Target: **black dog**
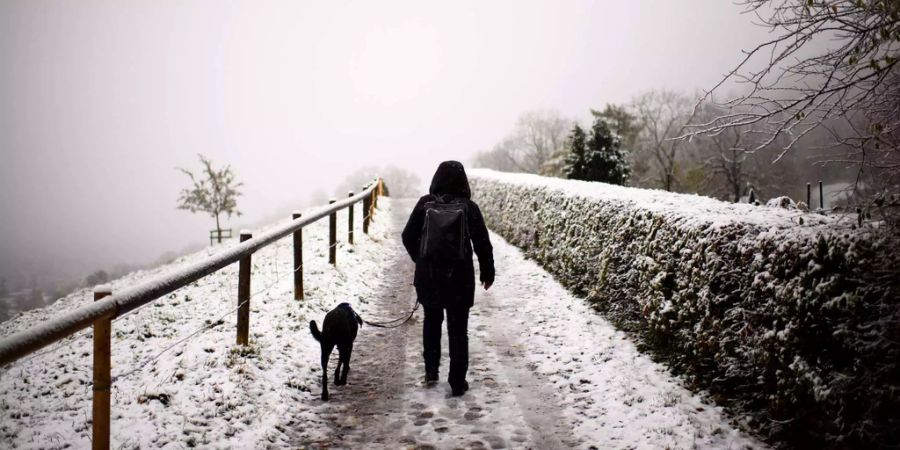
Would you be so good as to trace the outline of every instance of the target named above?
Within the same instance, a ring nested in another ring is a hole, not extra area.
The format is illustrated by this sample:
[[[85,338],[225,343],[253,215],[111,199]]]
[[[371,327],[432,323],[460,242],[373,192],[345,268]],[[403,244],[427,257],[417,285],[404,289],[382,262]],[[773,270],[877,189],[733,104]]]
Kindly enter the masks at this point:
[[[334,382],[337,387],[346,384],[349,367],[349,363],[353,347],[353,343],[357,335],[358,329],[364,322],[348,303],[342,303],[326,314],[323,323],[323,328],[320,333],[315,321],[310,321],[310,329],[314,338],[319,341],[321,346],[322,382],[322,392],[321,397],[324,402],[329,398],[327,386],[327,367],[330,355],[336,345],[339,351],[339,359],[334,376]]]

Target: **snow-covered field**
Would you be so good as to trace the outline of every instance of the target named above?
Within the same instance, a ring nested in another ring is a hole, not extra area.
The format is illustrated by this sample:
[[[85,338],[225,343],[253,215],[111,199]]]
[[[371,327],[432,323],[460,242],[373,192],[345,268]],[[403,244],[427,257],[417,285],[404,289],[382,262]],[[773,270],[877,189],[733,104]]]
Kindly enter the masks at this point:
[[[327,264],[328,218],[304,228],[304,261],[305,301],[293,301],[291,237],[283,239],[253,255],[250,326],[251,344],[244,349],[236,345],[237,263],[113,322],[112,444],[114,448],[258,447],[280,442],[285,436],[277,428],[287,407],[299,399],[318,396],[319,347],[309,334],[308,320],[318,320],[337,303],[349,300],[364,316],[384,265],[384,237],[388,223],[376,216],[367,237],[361,233],[360,209],[357,204],[356,245],[346,244],[346,214],[339,213],[337,268]],[[0,370],[0,448],[81,448],[90,446],[92,343],[90,329]],[[83,289],[43,309],[26,312],[0,325],[0,338],[92,301],[92,292]],[[235,241],[186,256],[157,269],[133,273],[110,283],[114,291],[131,286],[211,255]],[[211,328],[190,337],[205,326]],[[292,414],[303,414],[302,410],[292,409]]]

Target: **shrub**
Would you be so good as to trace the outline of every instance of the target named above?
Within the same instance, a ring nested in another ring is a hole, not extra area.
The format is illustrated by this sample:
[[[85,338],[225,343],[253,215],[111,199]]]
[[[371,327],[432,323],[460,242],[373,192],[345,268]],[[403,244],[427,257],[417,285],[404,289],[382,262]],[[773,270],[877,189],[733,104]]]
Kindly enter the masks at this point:
[[[894,411],[900,410],[900,322],[896,242],[874,226],[858,227],[855,219],[824,216],[792,210],[726,203],[703,197],[520,174],[470,170],[472,190],[490,228],[537,261],[573,292],[586,298],[617,326],[632,333],[645,349],[666,362],[695,388],[704,389],[732,411],[749,415],[751,426],[772,440],[804,447],[890,446],[900,444],[900,421]]]

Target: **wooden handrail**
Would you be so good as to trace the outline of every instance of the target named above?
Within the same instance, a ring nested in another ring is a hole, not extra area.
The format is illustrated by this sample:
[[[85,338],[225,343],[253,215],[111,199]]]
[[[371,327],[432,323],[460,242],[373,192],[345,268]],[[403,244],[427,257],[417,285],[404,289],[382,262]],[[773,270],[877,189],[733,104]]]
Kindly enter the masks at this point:
[[[380,184],[380,178],[355,195],[321,208],[306,216],[301,217],[225,250],[204,260],[127,289],[49,320],[0,340],[0,368],[92,325],[97,321],[103,319],[114,319],[244,258],[282,238],[287,236],[318,220],[361,201],[368,201]]]

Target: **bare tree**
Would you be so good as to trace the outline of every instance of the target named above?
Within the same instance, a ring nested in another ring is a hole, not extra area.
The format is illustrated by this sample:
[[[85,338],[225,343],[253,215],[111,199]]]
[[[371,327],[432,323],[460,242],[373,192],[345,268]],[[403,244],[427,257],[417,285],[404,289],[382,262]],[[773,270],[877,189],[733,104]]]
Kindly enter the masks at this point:
[[[718,175],[724,182],[724,188],[733,202],[739,202],[748,180],[748,175],[745,170],[745,165],[748,156],[741,146],[741,134],[736,128],[727,132],[712,136],[709,142],[713,151],[711,156],[707,158],[705,162],[711,174]]]
[[[337,195],[343,196],[350,192],[359,192],[362,186],[367,184],[373,181],[374,177],[379,176],[384,179],[385,186],[391,196],[396,197],[416,197],[421,195],[421,178],[409,170],[392,165],[382,166],[383,167],[370,166],[366,166],[359,169],[350,174],[337,188]]]
[[[423,188],[421,177],[410,171],[396,166],[389,165],[379,172],[380,176],[385,180],[385,185],[388,190],[390,195],[394,197],[417,197],[423,194],[422,188]]]
[[[507,137],[499,143],[494,146],[491,150],[480,152],[473,158],[473,163],[476,167],[492,169],[507,172],[528,172],[515,158],[515,151],[516,143],[514,139]]]
[[[657,167],[654,175],[661,187],[668,191],[672,191],[676,183],[676,174],[681,148],[684,144],[685,140],[673,139],[680,135],[691,117],[691,103],[687,97],[677,92],[665,90],[652,90],[637,97],[633,102],[634,112],[643,127],[637,136],[637,150],[641,156],[650,158]]]
[[[700,99],[699,107],[728,82],[734,81],[746,88],[744,93],[722,103],[728,112],[713,119],[694,123],[680,137],[691,138],[701,134],[714,135],[733,129],[764,136],[754,140],[752,151],[775,146],[778,150],[773,159],[777,162],[815,129],[844,123],[842,134],[835,133],[820,161],[848,163],[884,176],[885,188],[897,191],[900,168],[900,28],[900,1],[839,0],[744,0],[740,3],[775,36],[747,51],[741,62]]]
[[[737,127],[709,136],[699,137],[684,145],[690,145],[698,160],[703,173],[704,193],[735,202],[739,202],[750,182],[749,152],[744,147],[745,134]],[[723,115],[726,111],[722,108],[707,102],[697,114],[701,120],[714,118]]]
[[[218,237],[218,242],[221,242],[220,214],[225,214],[229,216],[242,214],[237,210],[237,197],[242,194],[236,189],[244,184],[237,181],[229,165],[219,170],[214,169],[210,160],[202,155],[198,155],[203,167],[203,172],[195,176],[191,171],[181,168],[177,168],[191,179],[192,186],[181,191],[178,208],[192,212],[204,212],[215,218]]]
[[[687,178],[692,182],[696,193],[713,196],[725,200],[739,202],[746,194],[751,187],[758,196],[771,198],[786,195],[793,196],[802,190],[805,175],[796,164],[799,159],[808,168],[809,163],[802,151],[773,164],[766,151],[753,151],[759,140],[766,138],[753,132],[752,125],[740,127],[733,127],[716,134],[705,136],[698,136],[688,142],[683,143],[684,148],[682,164],[688,166]],[[728,112],[722,108],[711,103],[705,103],[698,111],[696,117],[701,120],[720,116]],[[783,143],[783,138],[771,145],[775,147]]]
[[[524,113],[517,120],[512,132],[490,151],[479,153],[474,160],[475,164],[484,167],[507,171],[538,173],[561,176],[555,172],[561,169],[561,162],[564,158],[561,152],[565,150],[565,139],[573,121],[562,117],[556,110],[538,110]]]
[[[557,152],[564,147],[565,141],[571,122],[561,117],[557,110],[540,110],[523,113],[517,120],[514,134],[519,144],[516,149],[517,160],[529,173],[539,173]]]

